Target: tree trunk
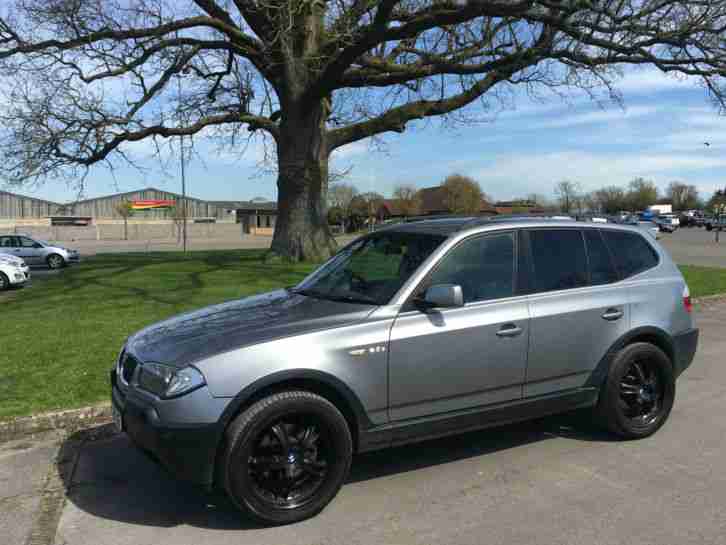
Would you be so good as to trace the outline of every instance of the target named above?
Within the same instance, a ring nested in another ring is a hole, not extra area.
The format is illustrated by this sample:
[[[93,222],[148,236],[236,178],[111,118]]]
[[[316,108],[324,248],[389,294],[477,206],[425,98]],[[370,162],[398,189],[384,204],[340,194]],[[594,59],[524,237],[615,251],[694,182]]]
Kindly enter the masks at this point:
[[[271,248],[271,254],[291,261],[324,260],[336,250],[336,243],[330,233],[326,213],[326,204],[328,177],[328,152],[326,138],[325,120],[328,113],[327,105],[324,100],[318,107],[302,115],[291,114],[289,109],[281,123],[278,144],[278,216]]]

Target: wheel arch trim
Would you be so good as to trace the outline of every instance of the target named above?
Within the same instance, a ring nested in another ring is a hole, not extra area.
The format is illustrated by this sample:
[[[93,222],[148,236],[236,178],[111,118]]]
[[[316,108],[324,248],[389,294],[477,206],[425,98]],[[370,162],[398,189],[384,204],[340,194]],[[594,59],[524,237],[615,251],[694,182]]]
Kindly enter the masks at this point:
[[[226,407],[219,420],[220,434],[224,431],[235,416],[262,392],[286,384],[305,383],[313,385],[317,384],[330,391],[332,390],[339,399],[347,405],[344,407],[338,407],[345,416],[353,416],[355,429],[350,431],[357,437],[361,431],[374,426],[367,414],[361,401],[351,388],[340,379],[328,373],[310,369],[290,369],[270,374],[255,381],[248,385],[239,392]],[[350,414],[346,415],[347,410]]]
[[[606,378],[612,362],[617,354],[625,347],[636,342],[647,342],[656,346],[662,350],[667,356],[673,367],[675,363],[674,360],[675,353],[673,340],[669,334],[664,330],[658,327],[652,326],[642,326],[629,331],[616,340],[611,346],[595,368],[586,382],[586,386],[600,387]]]

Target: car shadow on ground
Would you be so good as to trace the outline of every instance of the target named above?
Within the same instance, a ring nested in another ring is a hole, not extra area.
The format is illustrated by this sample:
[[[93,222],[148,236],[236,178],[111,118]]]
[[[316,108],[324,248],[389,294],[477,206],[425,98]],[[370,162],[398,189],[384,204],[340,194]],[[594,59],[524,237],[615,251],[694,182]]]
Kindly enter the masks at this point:
[[[219,492],[208,493],[192,485],[178,481],[135,447],[125,435],[116,434],[109,424],[71,435],[65,442],[62,451],[79,453],[70,467],[58,465],[64,482],[68,501],[81,511],[100,518],[130,524],[168,528],[182,525],[221,530],[239,530],[260,528],[255,523],[240,515],[227,497]],[[355,457],[347,484],[356,483],[481,456],[504,450],[521,448],[529,444],[561,437],[584,441],[607,442],[614,440],[612,436],[593,427],[587,416],[574,413],[520,424],[496,428],[359,455]]]

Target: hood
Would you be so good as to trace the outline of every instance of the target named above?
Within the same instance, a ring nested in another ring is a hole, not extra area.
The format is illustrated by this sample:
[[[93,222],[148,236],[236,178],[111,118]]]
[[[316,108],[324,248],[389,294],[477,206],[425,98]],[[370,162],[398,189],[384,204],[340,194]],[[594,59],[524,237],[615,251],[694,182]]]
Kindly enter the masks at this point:
[[[18,265],[23,266],[25,263],[23,259],[9,254],[0,253],[0,262],[12,263]]]
[[[251,345],[293,335],[346,325],[362,320],[374,310],[374,306],[322,300],[282,290],[267,293],[208,307],[154,324],[138,332],[128,340],[127,349],[143,362],[153,361],[178,366],[183,366],[225,352]]]

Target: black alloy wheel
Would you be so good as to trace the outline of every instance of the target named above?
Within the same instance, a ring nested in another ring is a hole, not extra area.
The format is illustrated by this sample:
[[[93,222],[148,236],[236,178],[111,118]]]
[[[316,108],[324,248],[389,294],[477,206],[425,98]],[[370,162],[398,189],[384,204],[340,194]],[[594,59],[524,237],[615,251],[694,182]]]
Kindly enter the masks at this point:
[[[640,426],[647,426],[657,418],[663,403],[665,392],[656,366],[650,365],[647,360],[643,361],[633,360],[620,383],[620,397],[624,414]]]
[[[312,499],[324,481],[333,455],[327,429],[315,415],[291,415],[262,430],[258,435],[248,461],[248,470],[253,491],[260,499],[280,508],[293,509],[303,506]]]
[[[600,420],[612,432],[624,438],[633,439],[646,437],[656,432],[666,421],[671,411],[675,397],[675,379],[672,362],[661,349],[651,343],[639,342],[627,346],[620,350],[612,361],[607,378],[602,386],[596,410]]]
[[[352,440],[347,421],[336,407],[325,398],[308,391],[283,391],[261,399],[242,412],[230,425],[226,433],[226,444],[222,468],[224,485],[231,499],[242,511],[265,524],[285,524],[309,518],[323,509],[336,495],[348,473],[352,457]]]

